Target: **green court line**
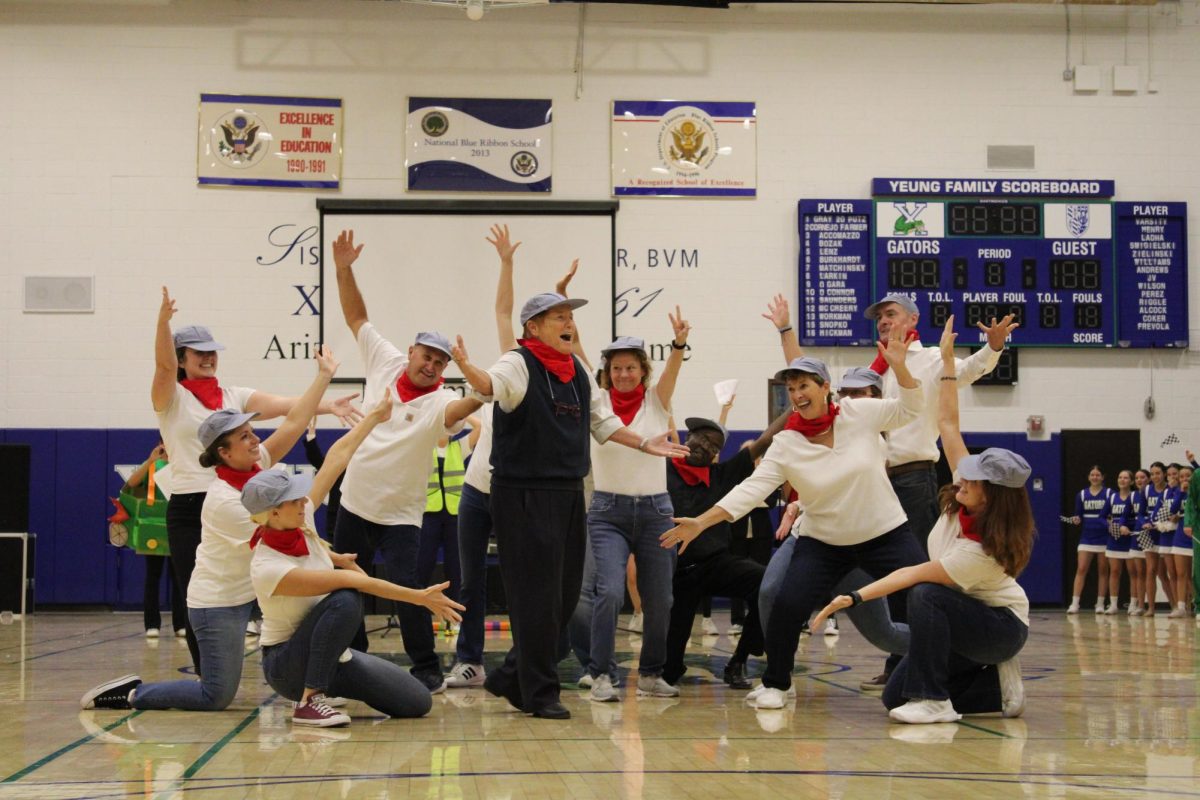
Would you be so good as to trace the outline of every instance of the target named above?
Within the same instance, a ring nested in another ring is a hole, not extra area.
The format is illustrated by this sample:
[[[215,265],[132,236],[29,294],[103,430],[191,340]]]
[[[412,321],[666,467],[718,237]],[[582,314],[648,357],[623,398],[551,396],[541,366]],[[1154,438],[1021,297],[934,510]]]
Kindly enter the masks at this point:
[[[3,779],[0,783],[8,783],[17,781],[43,766],[101,735],[100,733],[94,733],[81,738],[38,760]],[[108,732],[121,725],[127,721],[143,713],[139,710],[128,714],[103,728],[101,732]]]
[[[272,693],[270,697],[254,709],[223,737],[215,743],[183,772],[182,779],[186,780],[192,777],[198,772],[223,748],[235,737],[253,722],[257,718],[264,707],[272,702],[278,697],[278,693]]]
[[[960,719],[956,724],[1003,738],[1017,738],[1005,733],[986,728],[971,722]]]

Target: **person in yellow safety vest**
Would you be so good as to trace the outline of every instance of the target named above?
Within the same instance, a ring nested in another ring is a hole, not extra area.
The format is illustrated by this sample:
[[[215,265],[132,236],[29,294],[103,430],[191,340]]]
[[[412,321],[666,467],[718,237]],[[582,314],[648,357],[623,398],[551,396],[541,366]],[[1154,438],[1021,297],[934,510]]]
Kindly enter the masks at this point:
[[[444,571],[443,580],[451,582],[445,595],[457,601],[461,588],[461,576],[457,529],[457,515],[466,469],[466,460],[472,449],[473,441],[477,436],[464,435],[453,440],[441,439],[431,455],[432,464],[427,489],[427,499],[420,536],[417,567],[418,582],[430,580],[441,552]],[[472,426],[472,433],[480,426],[473,416],[466,421]]]

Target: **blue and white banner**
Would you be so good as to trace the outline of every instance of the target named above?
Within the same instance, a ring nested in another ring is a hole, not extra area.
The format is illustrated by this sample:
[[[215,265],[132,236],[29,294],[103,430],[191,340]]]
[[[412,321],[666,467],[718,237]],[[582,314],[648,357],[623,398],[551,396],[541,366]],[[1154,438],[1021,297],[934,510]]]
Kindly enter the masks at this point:
[[[919,178],[874,178],[872,184],[872,194],[877,197],[890,196],[1005,196],[1028,197],[1080,197],[1111,198],[1115,192],[1114,180],[1016,178],[1008,179]]]
[[[197,173],[199,185],[214,185],[337,189],[340,185],[342,146],[342,101],[338,99],[252,95],[202,94],[200,98]]]
[[[409,189],[425,191],[501,192],[550,192],[552,172],[552,101],[546,100],[409,97],[406,130],[406,163]]]
[[[756,104],[751,102],[619,101],[614,101],[611,134],[613,195],[741,197],[756,197]]]

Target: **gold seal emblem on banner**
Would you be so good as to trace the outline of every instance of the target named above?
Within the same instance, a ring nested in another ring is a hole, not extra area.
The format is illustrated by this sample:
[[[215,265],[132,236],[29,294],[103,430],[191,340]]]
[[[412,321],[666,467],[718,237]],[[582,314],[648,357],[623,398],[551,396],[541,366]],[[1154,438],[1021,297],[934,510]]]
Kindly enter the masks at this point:
[[[694,107],[681,107],[663,120],[659,141],[659,155],[666,165],[683,173],[694,173],[706,170],[711,166],[718,153],[717,131],[711,118],[703,111]]]

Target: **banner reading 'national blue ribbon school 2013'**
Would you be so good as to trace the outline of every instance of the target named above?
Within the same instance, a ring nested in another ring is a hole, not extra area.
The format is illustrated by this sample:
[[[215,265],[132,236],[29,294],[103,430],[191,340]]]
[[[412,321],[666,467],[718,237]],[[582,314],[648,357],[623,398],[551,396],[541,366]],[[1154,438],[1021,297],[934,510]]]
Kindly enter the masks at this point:
[[[750,102],[614,101],[611,128],[613,195],[744,197],[756,197],[756,103]]]
[[[427,191],[506,192],[550,192],[552,171],[552,104],[550,100],[422,97],[410,97],[406,128],[408,189]]]

